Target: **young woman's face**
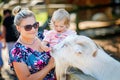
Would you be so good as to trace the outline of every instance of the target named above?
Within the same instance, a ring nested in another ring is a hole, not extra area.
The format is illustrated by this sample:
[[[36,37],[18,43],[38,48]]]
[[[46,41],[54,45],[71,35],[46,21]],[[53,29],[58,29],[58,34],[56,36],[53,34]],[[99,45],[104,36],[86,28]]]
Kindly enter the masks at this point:
[[[67,24],[66,26],[64,22],[66,21],[64,20],[60,20],[62,21],[55,21],[54,24],[54,28],[56,31],[61,33],[62,32],[66,31],[67,27]]]
[[[21,22],[20,26],[17,27],[18,31],[19,31],[21,36],[28,38],[34,38],[37,34],[39,25],[38,21],[37,23],[34,17],[29,17],[24,19],[21,21]]]

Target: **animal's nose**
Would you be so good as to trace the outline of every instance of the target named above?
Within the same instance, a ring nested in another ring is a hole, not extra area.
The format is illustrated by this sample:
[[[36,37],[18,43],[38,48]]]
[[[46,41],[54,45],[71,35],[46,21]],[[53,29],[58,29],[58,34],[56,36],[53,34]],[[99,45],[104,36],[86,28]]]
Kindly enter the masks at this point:
[[[52,49],[51,47],[51,53],[55,52],[54,51],[53,47]]]

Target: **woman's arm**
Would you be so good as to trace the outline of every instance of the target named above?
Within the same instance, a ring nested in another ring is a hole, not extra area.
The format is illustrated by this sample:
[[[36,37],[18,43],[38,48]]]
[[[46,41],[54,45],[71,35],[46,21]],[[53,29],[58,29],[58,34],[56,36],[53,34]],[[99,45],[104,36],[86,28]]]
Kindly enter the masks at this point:
[[[43,78],[50,72],[48,71],[52,71],[50,70],[54,68],[54,60],[55,59],[51,58],[47,66],[46,65],[43,69],[36,73],[32,74],[30,73],[27,65],[23,63],[15,62],[13,62],[14,69],[17,75],[19,80],[43,80]]]

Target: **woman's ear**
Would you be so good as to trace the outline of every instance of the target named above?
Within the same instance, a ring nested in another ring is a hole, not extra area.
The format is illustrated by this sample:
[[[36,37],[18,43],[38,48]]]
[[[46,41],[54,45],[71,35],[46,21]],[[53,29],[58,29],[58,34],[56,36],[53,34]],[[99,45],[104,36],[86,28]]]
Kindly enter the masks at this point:
[[[19,33],[20,31],[20,27],[18,26],[16,26],[16,28],[18,31]]]

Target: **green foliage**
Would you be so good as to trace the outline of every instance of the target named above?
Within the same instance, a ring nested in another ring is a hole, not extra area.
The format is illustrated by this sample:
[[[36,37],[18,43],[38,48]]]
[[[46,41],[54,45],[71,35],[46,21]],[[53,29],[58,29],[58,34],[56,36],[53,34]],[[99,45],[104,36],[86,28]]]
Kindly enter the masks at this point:
[[[36,20],[42,24],[44,24],[47,19],[48,19],[48,15],[47,12],[43,12],[35,14],[36,18]]]
[[[0,4],[2,1],[3,0],[0,0]]]

